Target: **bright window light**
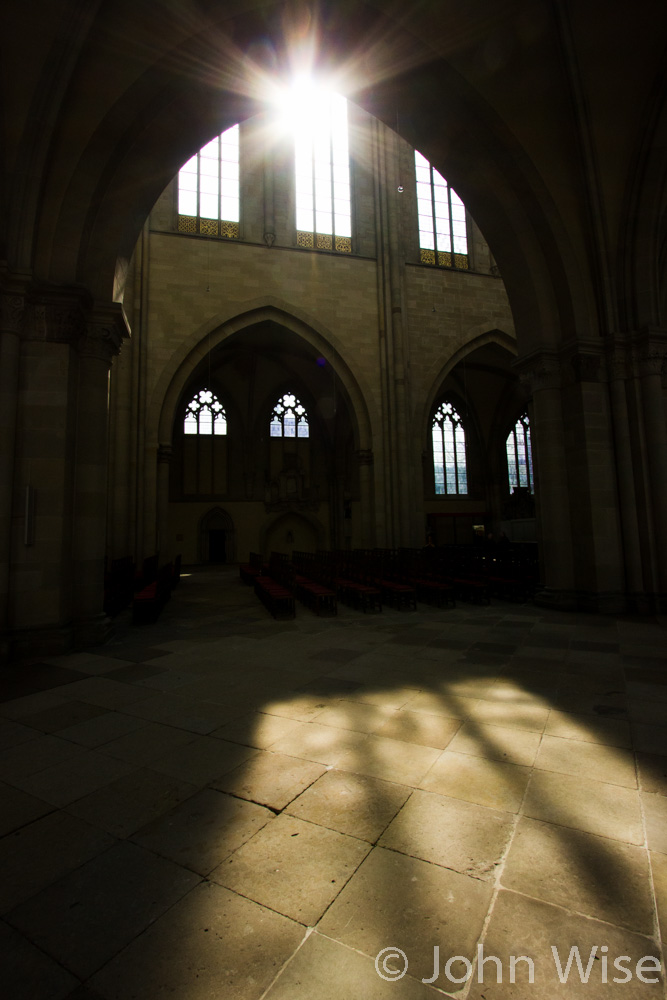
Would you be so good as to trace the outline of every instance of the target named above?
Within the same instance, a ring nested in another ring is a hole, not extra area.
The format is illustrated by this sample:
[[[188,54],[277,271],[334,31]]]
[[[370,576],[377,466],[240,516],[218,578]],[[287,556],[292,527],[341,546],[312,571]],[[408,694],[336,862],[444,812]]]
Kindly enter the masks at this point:
[[[347,102],[345,98],[317,84],[310,77],[299,77],[282,93],[280,115],[283,126],[293,134],[295,151],[296,229],[301,232],[325,235],[333,238],[350,238],[352,234],[347,109]],[[337,249],[347,248],[347,244],[340,244]]]

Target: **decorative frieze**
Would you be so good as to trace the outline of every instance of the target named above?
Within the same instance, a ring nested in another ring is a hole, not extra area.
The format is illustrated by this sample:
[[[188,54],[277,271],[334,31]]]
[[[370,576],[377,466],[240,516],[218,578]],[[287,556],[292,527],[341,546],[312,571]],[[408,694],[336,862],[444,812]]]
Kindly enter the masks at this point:
[[[127,325],[122,311],[122,307],[118,304],[111,303],[103,307],[96,307],[87,321],[85,327],[77,342],[78,353],[82,357],[95,358],[110,364],[113,357],[119,353],[122,341],[128,334]]]
[[[578,351],[570,357],[570,362],[575,382],[600,382],[603,376],[602,355]]]
[[[563,380],[562,365],[557,355],[544,353],[540,355],[534,355],[526,359],[522,359],[514,363],[513,367],[517,370],[521,384],[528,389],[530,395],[542,390],[561,388]]]
[[[25,311],[25,301],[24,296],[10,293],[4,293],[0,295],[0,316],[1,330],[7,332],[17,334],[21,332]]]
[[[76,345],[85,332],[85,313],[81,302],[65,297],[48,300],[41,297],[31,303],[27,311],[24,337],[28,340]]]

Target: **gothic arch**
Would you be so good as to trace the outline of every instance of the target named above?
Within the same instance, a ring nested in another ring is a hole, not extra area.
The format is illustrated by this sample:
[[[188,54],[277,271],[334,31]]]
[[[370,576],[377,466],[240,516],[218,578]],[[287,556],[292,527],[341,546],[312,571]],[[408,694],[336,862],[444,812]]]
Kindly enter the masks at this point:
[[[42,210],[34,230],[33,259],[40,279],[86,286],[97,299],[109,300],[114,282],[122,283],[123,261],[128,260],[149,210],[178,167],[212,135],[234,122],[246,119],[261,110],[261,97],[253,83],[263,70],[246,57],[261,45],[279,66],[288,57],[285,24],[294,18],[292,4],[278,2],[263,6],[261,15],[238,4],[231,18],[225,5],[200,5],[199,20],[187,25],[166,21],[163,31],[141,50],[144,27],[129,16],[124,30],[144,59],[137,70],[131,60],[101,58],[101,40],[93,30],[76,41],[86,47],[87,66],[104,67],[106,105],[99,104],[89,132],[78,145],[67,142],[65,122],[77,120],[96,88],[72,83],[63,102],[60,121],[54,125],[53,152],[44,179]],[[584,263],[573,249],[568,232],[539,169],[491,103],[448,62],[448,52],[432,47],[438,40],[419,36],[425,25],[378,9],[361,1],[353,6],[333,0],[323,9],[314,8],[312,28],[321,41],[320,62],[334,69],[350,98],[388,124],[428,156],[460,194],[490,242],[506,284],[523,352],[546,343],[553,345],[595,321],[595,303],[588,288]],[[451,37],[467,32],[465,13],[450,7]]]
[[[314,348],[329,364],[342,385],[349,401],[360,449],[370,449],[372,439],[370,418],[364,395],[369,392],[352,372],[339,351],[335,345],[336,338],[327,336],[327,331],[321,330],[321,324],[311,324],[281,308],[266,304],[221,322],[219,317],[212,317],[206,328],[194,331],[180,350],[170,360],[156,386],[154,398],[158,403],[159,422],[149,430],[154,435],[155,443],[170,444],[174,421],[180,399],[197,366],[204,360],[208,353],[232,337],[264,321],[272,321],[295,333]]]
[[[198,550],[201,563],[216,561],[211,558],[211,532],[224,532],[225,562],[232,563],[236,562],[236,533],[232,518],[224,508],[217,506],[212,508],[200,519],[198,535]]]

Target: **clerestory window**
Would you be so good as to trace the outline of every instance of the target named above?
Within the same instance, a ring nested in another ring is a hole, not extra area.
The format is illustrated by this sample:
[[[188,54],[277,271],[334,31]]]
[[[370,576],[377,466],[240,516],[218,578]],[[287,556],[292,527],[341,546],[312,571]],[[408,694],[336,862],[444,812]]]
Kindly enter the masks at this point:
[[[340,95],[319,88],[310,80],[297,80],[290,90],[284,113],[294,134],[295,166],[295,194],[297,246],[351,253],[351,196],[348,139],[347,100]]]
[[[515,487],[529,488],[530,492],[534,494],[534,486],[531,443],[530,428],[528,414],[524,413],[517,421],[507,438],[506,443],[509,488],[511,493]]]
[[[434,470],[435,494],[440,495],[468,494],[465,440],[465,433],[460,416],[452,404],[444,401],[437,409],[432,422],[432,446]]]
[[[462,201],[442,176],[421,153],[415,150],[415,162],[418,214],[420,255],[421,262],[435,265],[460,269],[468,269],[468,246],[465,208]]]
[[[239,171],[239,143],[240,129],[238,123],[210,141],[181,168],[178,177],[178,207],[179,217],[178,228],[180,232],[235,238],[239,237],[240,202]]]
[[[309,437],[309,427],[307,415],[305,408],[299,401],[294,394],[286,393],[281,398],[274,408],[270,422],[270,437],[305,438]]]
[[[216,436],[227,435],[227,420],[224,408],[213,392],[205,388],[196,393],[186,409],[183,428],[184,434],[189,435],[212,435]]]

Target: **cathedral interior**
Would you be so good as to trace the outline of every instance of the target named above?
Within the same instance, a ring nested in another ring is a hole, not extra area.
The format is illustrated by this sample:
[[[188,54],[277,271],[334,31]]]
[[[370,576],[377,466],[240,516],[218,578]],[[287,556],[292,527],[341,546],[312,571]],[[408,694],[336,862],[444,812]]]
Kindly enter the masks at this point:
[[[373,998],[665,997],[662,938],[667,924],[667,645],[667,8],[655,0],[600,5],[588,0],[478,0],[473,4],[385,0],[9,0],[2,9],[0,296],[0,837],[0,946],[11,997],[45,1000]],[[305,566],[357,575],[356,590],[416,567],[469,567],[521,566],[523,590],[457,590],[455,601],[364,604],[297,604],[287,617],[274,590],[260,602],[238,573],[280,567],[282,585]],[[140,615],[161,594],[166,571],[174,591],[148,623]],[[584,965],[562,970],[575,947]]]

